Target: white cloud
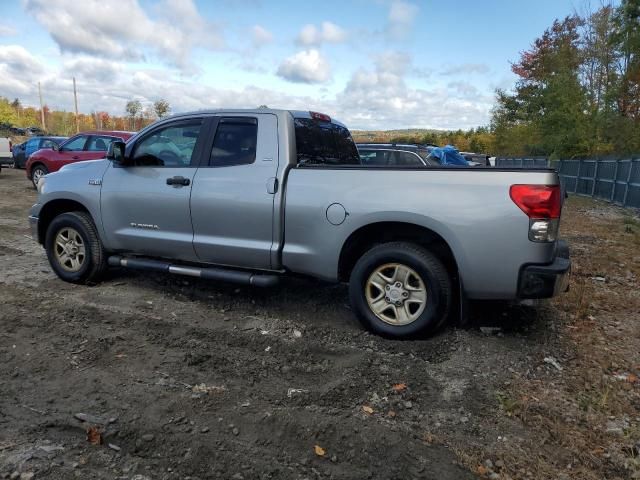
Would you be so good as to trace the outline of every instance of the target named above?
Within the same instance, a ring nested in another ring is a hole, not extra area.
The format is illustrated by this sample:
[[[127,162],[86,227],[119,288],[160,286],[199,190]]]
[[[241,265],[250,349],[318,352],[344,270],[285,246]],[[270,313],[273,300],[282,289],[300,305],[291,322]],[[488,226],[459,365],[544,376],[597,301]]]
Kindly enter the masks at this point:
[[[442,71],[442,75],[447,75],[451,76],[456,75],[464,75],[471,74],[475,73],[484,74],[488,73],[490,69],[488,65],[480,63],[467,63],[465,64],[455,65],[447,67]]]
[[[252,34],[252,42],[255,48],[259,48],[273,41],[273,34],[269,31],[263,27],[259,25],[254,25],[251,30]]]
[[[318,27],[313,24],[308,24],[303,27],[298,35],[296,42],[301,45],[306,46],[318,46],[324,43],[340,43],[345,42],[348,36],[346,31],[339,26],[331,22],[325,21]]]
[[[314,48],[309,50],[301,51],[285,59],[280,65],[277,71],[277,75],[292,82],[301,83],[323,83],[329,80],[331,76],[331,69],[329,64],[319,51]]]
[[[13,27],[8,25],[0,24],[0,36],[12,36],[16,34],[17,30]]]
[[[31,77],[41,73],[44,71],[44,66],[39,60],[23,47],[18,45],[0,45],[0,66],[19,76]]]
[[[412,29],[419,10],[418,6],[403,0],[393,0],[390,6],[388,17],[387,33],[393,38],[398,39],[406,37]]]
[[[362,68],[355,71],[343,91],[337,95],[335,104],[339,110],[341,119],[354,129],[419,127],[424,128],[467,128],[486,124],[493,98],[479,96],[469,99],[469,89],[465,90],[463,85],[453,85],[449,88],[421,88],[409,87],[404,78],[405,72],[413,71],[409,55],[397,52],[388,52],[378,56],[375,62],[375,70]]]
[[[124,72],[125,68],[123,64],[110,60],[85,56],[68,59],[63,62],[63,70],[69,74],[73,75],[79,78],[104,82],[109,82],[114,80],[119,73]]]
[[[77,0],[25,0],[25,8],[41,25],[45,27],[63,52],[83,53],[100,57],[142,61],[148,52],[152,52],[169,63],[184,69],[190,68],[190,55],[194,47],[213,49],[221,48],[225,43],[215,27],[207,23],[199,14],[192,0],[163,0],[154,10],[159,18],[152,19],[136,0],[84,0],[80,9]]]

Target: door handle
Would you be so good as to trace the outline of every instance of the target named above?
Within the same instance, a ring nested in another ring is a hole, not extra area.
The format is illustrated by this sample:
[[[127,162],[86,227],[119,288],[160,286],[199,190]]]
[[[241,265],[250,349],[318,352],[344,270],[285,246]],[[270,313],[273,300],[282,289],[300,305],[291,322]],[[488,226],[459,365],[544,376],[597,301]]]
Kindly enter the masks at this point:
[[[80,158],[79,156],[75,155],[71,157],[73,158],[71,159],[76,159],[76,160]]]
[[[175,176],[166,179],[166,183],[167,185],[180,186],[186,186],[190,185],[190,180],[191,179],[180,176]]]

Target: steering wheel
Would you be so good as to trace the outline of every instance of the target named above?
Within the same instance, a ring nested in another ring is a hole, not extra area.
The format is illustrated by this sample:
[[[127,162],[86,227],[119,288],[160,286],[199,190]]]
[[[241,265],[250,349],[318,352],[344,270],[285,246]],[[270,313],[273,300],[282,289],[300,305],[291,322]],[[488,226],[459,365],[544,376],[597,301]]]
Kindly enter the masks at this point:
[[[174,152],[170,150],[163,150],[158,153],[157,157],[162,161],[164,165],[173,164],[183,164],[182,159],[179,155]]]

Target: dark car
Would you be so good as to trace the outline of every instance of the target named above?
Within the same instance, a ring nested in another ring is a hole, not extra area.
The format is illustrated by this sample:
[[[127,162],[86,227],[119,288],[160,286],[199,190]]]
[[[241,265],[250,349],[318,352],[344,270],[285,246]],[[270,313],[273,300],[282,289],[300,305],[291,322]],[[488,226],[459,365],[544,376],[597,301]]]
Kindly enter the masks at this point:
[[[40,137],[34,137],[21,144],[14,146],[13,151],[13,156],[14,168],[25,168],[28,159],[35,151],[42,149],[50,149],[54,148],[54,145],[59,147],[61,143],[69,137],[55,136],[42,136]]]
[[[65,165],[77,162],[104,158],[110,144],[114,141],[126,141],[136,132],[116,131],[91,131],[77,134],[52,149],[42,149],[37,151],[28,158],[25,168],[27,177],[37,186],[38,180],[46,174],[57,171]]]
[[[362,165],[394,166],[403,167],[439,166],[435,159],[429,159],[429,153],[433,147],[428,145],[400,144],[392,143],[360,143],[356,145],[360,155]]]

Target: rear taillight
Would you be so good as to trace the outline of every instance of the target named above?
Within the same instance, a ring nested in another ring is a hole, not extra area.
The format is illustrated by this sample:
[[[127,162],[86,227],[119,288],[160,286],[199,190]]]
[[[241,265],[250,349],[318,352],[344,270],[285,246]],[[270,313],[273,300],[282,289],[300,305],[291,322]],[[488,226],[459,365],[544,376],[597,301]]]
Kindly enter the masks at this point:
[[[510,196],[513,201],[530,219],[529,226],[529,240],[537,242],[552,242],[556,240],[557,236],[562,203],[561,202],[561,192],[560,185],[533,185],[519,184],[510,186]]]

